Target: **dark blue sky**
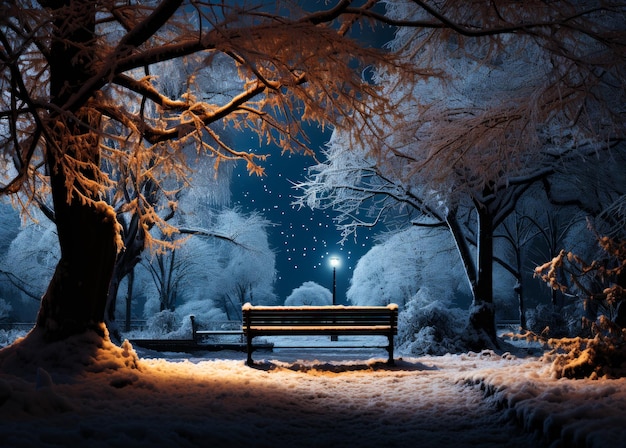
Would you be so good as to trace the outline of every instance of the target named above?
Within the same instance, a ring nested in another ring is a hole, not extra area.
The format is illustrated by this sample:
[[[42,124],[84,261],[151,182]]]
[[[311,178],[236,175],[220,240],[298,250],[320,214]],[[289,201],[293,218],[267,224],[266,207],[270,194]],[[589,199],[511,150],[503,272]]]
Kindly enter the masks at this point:
[[[332,269],[329,264],[329,257],[338,256],[342,263],[337,269],[337,302],[345,303],[345,295],[354,268],[359,258],[371,248],[376,230],[363,229],[359,231],[357,239],[351,238],[343,244],[339,244],[341,237],[333,222],[334,215],[329,212],[306,209],[298,209],[292,206],[293,196],[299,193],[293,189],[292,183],[304,180],[308,167],[316,163],[311,158],[300,155],[280,155],[280,149],[271,147],[257,152],[272,154],[264,164],[266,177],[249,176],[242,163],[235,170],[232,187],[233,203],[245,211],[257,210],[275,225],[269,231],[270,244],[276,252],[278,276],[275,289],[281,302],[297,287],[306,281],[314,281],[332,290]],[[350,35],[367,46],[380,47],[393,39],[395,28],[384,25],[378,25],[375,32],[368,28],[355,27]],[[330,138],[330,131],[312,130],[309,134],[312,148],[317,154]],[[248,144],[258,146],[258,137],[254,136]],[[379,12],[385,12],[381,6]],[[248,148],[239,147],[242,151]]]
[[[279,149],[270,147],[265,150],[261,149],[260,153],[266,152],[272,154],[263,164],[267,175],[263,177],[250,176],[242,163],[235,170],[231,189],[233,203],[244,211],[256,210],[274,224],[269,230],[270,245],[275,250],[278,275],[274,290],[282,302],[294,289],[306,281],[315,281],[332,291],[332,269],[329,264],[329,257],[337,256],[342,260],[337,270],[337,303],[345,303],[345,294],[356,262],[372,245],[372,232],[368,230],[359,231],[357,241],[352,238],[342,245],[338,243],[342,236],[334,225],[332,212],[293,207],[294,196],[299,194],[293,187],[292,182],[303,181],[307,173],[307,168],[316,163],[312,158],[298,154],[281,156]],[[330,134],[319,132],[311,136],[313,149],[317,150],[325,144]],[[259,137],[251,137],[257,142]]]

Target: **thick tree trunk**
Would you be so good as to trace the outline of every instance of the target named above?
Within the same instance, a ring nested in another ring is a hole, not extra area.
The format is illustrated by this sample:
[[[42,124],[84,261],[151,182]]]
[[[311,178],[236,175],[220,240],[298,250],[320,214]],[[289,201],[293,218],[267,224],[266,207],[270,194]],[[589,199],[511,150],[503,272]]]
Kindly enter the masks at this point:
[[[476,206],[477,216],[477,275],[473,290],[473,304],[470,312],[469,329],[479,335],[478,343],[489,347],[489,342],[495,347],[499,346],[496,335],[495,320],[495,307],[493,301],[493,219],[487,207],[480,204]]]
[[[447,224],[454,238],[472,293],[473,301],[470,313],[468,327],[468,344],[472,350],[480,350],[486,348],[498,348],[498,343],[495,328],[495,309],[493,303],[493,221],[489,210],[481,204],[476,204],[477,220],[477,252],[475,260],[472,256],[470,248],[454,211],[450,211],[446,219]]]
[[[53,105],[46,120],[48,137],[46,152],[46,162],[49,175],[61,257],[52,279],[42,300],[36,324],[48,339],[60,339],[92,329],[102,329],[107,295],[118,248],[118,225],[112,208],[99,200],[101,184],[99,142],[100,115],[83,103],[67,107],[68,102],[91,75],[92,68],[95,21],[95,10],[92,3],[72,0],[41,1],[42,6],[48,6],[54,17],[49,58],[50,82],[50,100]]]
[[[116,238],[117,228],[114,216],[105,204],[88,205],[72,203],[59,206],[55,205],[58,232],[61,249],[61,257],[53,277],[43,298],[37,320],[37,326],[44,329],[46,336],[52,339],[59,339],[91,329],[98,329],[103,321],[109,286],[117,252]]]

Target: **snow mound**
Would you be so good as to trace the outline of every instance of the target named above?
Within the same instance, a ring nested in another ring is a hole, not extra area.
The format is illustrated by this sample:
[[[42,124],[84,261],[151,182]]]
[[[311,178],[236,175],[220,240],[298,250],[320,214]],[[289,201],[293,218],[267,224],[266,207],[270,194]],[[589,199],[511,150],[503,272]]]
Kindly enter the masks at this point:
[[[106,327],[102,323],[99,331],[90,331],[58,341],[49,341],[45,339],[42,331],[35,326],[25,337],[18,339],[15,343],[0,350],[0,373],[8,372],[28,380],[48,383],[53,382],[71,382],[77,377],[87,374],[93,374],[105,372],[132,372],[139,369],[139,359],[131,344],[125,340],[120,348],[111,342]],[[43,379],[47,374],[51,379]]]
[[[525,432],[532,434],[546,446],[583,446],[587,447],[626,446],[626,378],[597,380],[556,378],[551,361],[545,357],[541,359],[531,359],[516,366],[514,371],[488,368],[484,363],[478,369],[467,376],[467,382],[481,389],[484,393],[487,400],[491,400],[507,416],[507,420],[515,421]]]

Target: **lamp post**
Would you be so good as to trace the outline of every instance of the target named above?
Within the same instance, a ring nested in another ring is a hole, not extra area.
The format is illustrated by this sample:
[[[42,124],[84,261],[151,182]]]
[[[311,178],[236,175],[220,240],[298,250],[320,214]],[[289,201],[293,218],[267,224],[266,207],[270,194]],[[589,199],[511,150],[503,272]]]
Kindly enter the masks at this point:
[[[333,270],[333,274],[332,295],[332,306],[336,305],[336,269],[339,264],[340,260],[338,257],[334,256],[330,258],[330,265],[332,266]],[[331,341],[335,341],[339,340],[337,335],[331,335]]]
[[[332,306],[336,305],[336,269],[339,264],[339,258],[335,256],[334,256],[330,258],[330,263],[333,269],[333,275],[332,294]]]

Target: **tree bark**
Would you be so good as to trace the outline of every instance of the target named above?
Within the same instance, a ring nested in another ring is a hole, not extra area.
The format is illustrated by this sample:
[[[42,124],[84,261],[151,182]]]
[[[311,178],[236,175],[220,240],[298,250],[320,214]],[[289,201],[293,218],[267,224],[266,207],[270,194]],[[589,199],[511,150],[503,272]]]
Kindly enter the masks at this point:
[[[43,298],[37,319],[37,326],[43,329],[48,339],[60,339],[92,329],[98,329],[103,321],[109,286],[117,253],[116,236],[117,230],[116,223],[107,209],[100,204],[94,205],[85,205],[73,203],[60,204],[57,199],[55,206],[59,239],[61,250],[61,257],[54,273],[53,277]]]
[[[498,348],[495,326],[495,310],[493,302],[493,217],[488,207],[475,201],[475,208],[477,215],[477,243],[476,256],[472,257],[471,251],[457,218],[453,210],[446,216],[446,221],[455,241],[456,246],[461,258],[471,290],[473,300],[470,312],[468,327],[468,342],[471,349],[480,350],[486,348]]]
[[[495,308],[493,300],[493,217],[487,206],[483,204],[476,204],[477,220],[477,276],[473,288],[473,302],[469,322],[470,330],[479,334],[479,344],[486,344],[482,348],[488,347],[491,343],[496,349],[499,345],[497,340],[495,324]]]
[[[50,101],[53,105],[46,120],[48,132],[46,151],[46,163],[49,175],[61,257],[46,292],[43,296],[36,324],[48,339],[57,340],[92,329],[101,331],[109,286],[118,249],[118,225],[112,208],[100,200],[101,174],[99,170],[100,156],[98,128],[100,124],[100,116],[84,104],[71,109],[63,107],[91,75],[91,62],[94,57],[95,31],[95,10],[92,3],[72,0],[62,0],[54,2],[42,2],[42,6],[47,6],[54,17],[50,41],[49,65],[50,75]]]

